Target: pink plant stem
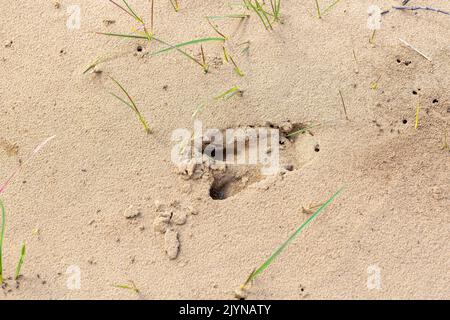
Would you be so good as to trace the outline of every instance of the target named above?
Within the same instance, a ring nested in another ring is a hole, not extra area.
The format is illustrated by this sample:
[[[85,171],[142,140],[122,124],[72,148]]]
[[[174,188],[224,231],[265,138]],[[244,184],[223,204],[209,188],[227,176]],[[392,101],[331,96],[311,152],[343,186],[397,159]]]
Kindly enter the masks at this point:
[[[1,185],[0,190],[0,194],[5,191],[7,187],[12,181],[16,175],[20,172],[25,163],[32,159],[45,145],[53,139],[56,137],[52,136],[41,143],[37,146],[24,162],[23,162],[16,168],[5,182]]]

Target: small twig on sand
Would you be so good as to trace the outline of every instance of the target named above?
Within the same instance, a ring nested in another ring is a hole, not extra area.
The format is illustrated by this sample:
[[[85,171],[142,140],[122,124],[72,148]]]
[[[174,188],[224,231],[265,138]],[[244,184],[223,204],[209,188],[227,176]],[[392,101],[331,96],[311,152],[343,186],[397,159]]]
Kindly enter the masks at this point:
[[[339,90],[339,92],[340,96],[344,111],[346,119],[347,120],[349,120],[347,113],[346,107],[343,96],[341,90]]]
[[[400,41],[408,47],[416,52],[426,59],[431,62],[432,61],[431,58],[430,58],[419,50],[404,40],[400,38],[399,39]]]
[[[450,12],[445,11],[440,9],[430,7],[416,6],[409,6],[411,7],[405,6],[393,6],[394,9],[401,10],[409,10],[413,11],[420,10],[424,10],[436,12],[445,14],[450,16]]]

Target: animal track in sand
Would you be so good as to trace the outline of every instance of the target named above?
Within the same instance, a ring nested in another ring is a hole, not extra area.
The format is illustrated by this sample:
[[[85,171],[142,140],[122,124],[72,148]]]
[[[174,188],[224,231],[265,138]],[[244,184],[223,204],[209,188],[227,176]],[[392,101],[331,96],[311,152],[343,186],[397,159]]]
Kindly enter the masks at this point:
[[[164,235],[164,245],[165,251],[169,259],[173,260],[177,258],[179,253],[180,247],[179,233],[180,227],[186,224],[189,215],[195,215],[196,211],[190,206],[181,205],[177,200],[168,205],[155,201],[157,216],[154,220],[153,225],[154,230],[159,233]]]
[[[263,127],[251,126],[232,128],[240,132],[239,141],[243,142],[244,148],[236,148],[238,142],[234,139],[229,142],[215,144],[214,139],[206,134],[202,138],[203,144],[201,150],[197,150],[201,155],[201,159],[189,159],[178,164],[178,171],[184,179],[205,180],[209,183],[209,197],[214,200],[224,200],[236,195],[250,186],[260,182],[271,176],[281,176],[290,171],[297,170],[312,160],[320,150],[319,144],[316,137],[306,125],[299,123],[293,123],[287,121],[279,125],[267,123]],[[228,157],[232,156],[233,160],[243,157],[248,160],[251,154],[265,154],[269,158],[275,146],[263,144],[265,150],[254,150],[262,147],[260,143],[254,143],[259,136],[254,134],[255,129],[278,130],[279,134],[277,147],[279,151],[279,165],[277,170],[268,175],[263,173],[263,164],[242,164],[230,163]],[[226,137],[226,129],[220,131],[223,137]],[[220,153],[221,157],[217,157]]]
[[[18,155],[19,147],[17,144],[13,144],[8,141],[5,139],[0,137],[0,148],[4,150],[7,154],[9,157]]]

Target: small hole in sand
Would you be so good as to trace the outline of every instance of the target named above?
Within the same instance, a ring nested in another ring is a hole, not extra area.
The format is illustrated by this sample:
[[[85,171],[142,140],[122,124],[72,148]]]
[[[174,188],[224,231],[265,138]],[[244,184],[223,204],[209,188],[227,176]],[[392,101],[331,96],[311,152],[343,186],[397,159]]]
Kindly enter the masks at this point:
[[[407,124],[408,121],[405,119],[403,119],[402,122],[403,124]]]
[[[213,183],[210,189],[210,197],[215,200],[222,200],[226,199],[229,195],[229,192],[230,180],[225,178],[215,178]]]
[[[314,147],[314,151],[316,152],[319,152],[320,150],[320,146],[318,144]]]
[[[143,50],[142,46],[138,45],[140,46],[137,46],[137,50],[138,52],[142,52]]]
[[[414,90],[412,91],[413,95],[417,95],[417,91]]]
[[[433,99],[432,103],[433,102],[435,104],[439,102],[438,99]]]
[[[395,60],[398,62],[396,63],[401,63],[401,60],[399,59]]]

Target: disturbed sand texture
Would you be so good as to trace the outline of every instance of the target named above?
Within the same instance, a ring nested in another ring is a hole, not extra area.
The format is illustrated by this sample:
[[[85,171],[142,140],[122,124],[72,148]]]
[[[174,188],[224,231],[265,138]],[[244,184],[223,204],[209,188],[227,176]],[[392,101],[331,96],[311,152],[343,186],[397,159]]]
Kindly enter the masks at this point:
[[[58,9],[51,0],[1,1],[0,20],[0,176],[2,181],[44,138],[57,135],[27,166],[1,197],[7,209],[7,228],[4,246],[5,276],[12,276],[23,240],[28,247],[19,288],[12,282],[0,294],[0,299],[68,299],[89,298],[102,299],[233,298],[233,291],[308,215],[301,208],[322,202],[343,185],[347,189],[286,250],[254,283],[248,299],[383,298],[450,298],[450,246],[449,151],[441,149],[444,132],[449,130],[450,110],[450,16],[431,12],[391,12],[383,17],[382,29],[376,34],[375,45],[368,44],[371,31],[366,26],[368,5],[376,4],[385,9],[402,1],[342,1],[320,21],[315,15],[314,1],[284,0],[282,6],[282,24],[276,24],[274,32],[266,32],[254,13],[246,23],[226,19],[219,26],[236,43],[251,40],[249,55],[235,55],[246,77],[237,76],[230,65],[221,64],[221,46],[216,43],[204,44],[207,59],[215,64],[206,76],[198,66],[175,51],[145,59],[135,48],[151,49],[144,41],[115,39],[97,35],[91,31],[130,32],[135,25],[130,18],[105,0],[62,0]],[[314,136],[301,135],[292,146],[298,156],[294,169],[283,176],[263,179],[222,201],[209,198],[209,180],[182,179],[171,161],[171,132],[178,128],[192,128],[191,114],[201,102],[237,85],[244,91],[244,95],[205,109],[198,117],[206,127],[223,128],[272,123],[323,123],[313,130]],[[206,36],[217,36],[202,16],[243,12],[239,7],[230,9],[227,1],[181,1],[181,11],[176,14],[167,1],[155,1],[155,30],[160,37],[175,43]],[[120,81],[132,95],[155,133],[147,136],[133,113],[107,92],[118,90],[107,78],[108,73]],[[175,231],[166,237],[154,229],[155,220],[170,206],[189,213],[184,223],[170,225]],[[104,53],[121,56],[100,66],[103,74],[81,74],[91,62]],[[69,31],[66,26],[68,5],[81,6],[81,29]],[[75,265],[81,269],[81,290],[68,290],[66,268]],[[367,290],[368,267],[375,265],[381,269],[381,290]],[[410,5],[429,5],[450,11],[449,1],[410,0]],[[433,58],[431,63],[398,41],[403,38]],[[149,17],[149,1],[129,1],[145,17]],[[132,279],[142,295],[112,286],[123,284]],[[414,130],[416,106],[421,105],[419,128]],[[345,99],[349,121],[344,116],[338,90]],[[198,55],[199,45],[189,48]],[[116,20],[107,26],[104,20]]]

